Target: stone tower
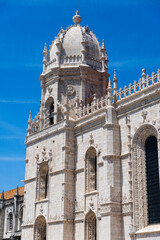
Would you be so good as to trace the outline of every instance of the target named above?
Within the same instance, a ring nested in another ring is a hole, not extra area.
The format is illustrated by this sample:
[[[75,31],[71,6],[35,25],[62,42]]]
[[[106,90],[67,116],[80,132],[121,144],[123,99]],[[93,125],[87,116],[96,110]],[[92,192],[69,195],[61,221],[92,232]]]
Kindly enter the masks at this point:
[[[141,78],[128,86],[117,90],[117,78],[115,70],[112,85],[108,72],[108,60],[104,40],[101,47],[96,37],[88,27],[80,27],[81,18],[77,12],[73,19],[75,24],[65,30],[61,29],[48,51],[45,43],[43,54],[43,71],[40,77],[42,92],[40,109],[37,116],[32,121],[31,112],[29,117],[26,141],[26,161],[23,222],[22,227],[22,240],[130,240],[134,239],[139,240],[156,240],[160,239],[160,206],[159,173],[160,159],[159,155],[160,139],[160,70],[150,76],[145,74],[145,69],[143,69]]]
[[[27,148],[26,153],[25,190],[24,197],[24,218],[22,234],[22,239],[52,239],[55,234],[57,239],[75,239],[75,225],[74,221],[75,215],[75,208],[79,201],[84,200],[76,198],[76,174],[77,154],[79,154],[77,150],[78,143],[76,137],[75,125],[79,109],[86,105],[90,114],[94,108],[94,103],[99,99],[104,98],[104,105],[106,100],[105,99],[109,76],[108,71],[108,59],[104,41],[100,45],[95,35],[88,27],[83,27],[80,25],[81,19],[77,11],[75,16],[73,17],[74,25],[70,26],[65,30],[61,29],[58,35],[52,43],[48,51],[45,43],[43,54],[43,71],[39,78],[41,83],[42,92],[40,109],[37,116],[32,121],[31,112],[29,116],[26,143]],[[91,155],[96,156],[94,144],[91,143]],[[81,167],[77,170],[82,172]],[[92,190],[97,188],[94,186]],[[90,132],[89,136],[92,138]]]

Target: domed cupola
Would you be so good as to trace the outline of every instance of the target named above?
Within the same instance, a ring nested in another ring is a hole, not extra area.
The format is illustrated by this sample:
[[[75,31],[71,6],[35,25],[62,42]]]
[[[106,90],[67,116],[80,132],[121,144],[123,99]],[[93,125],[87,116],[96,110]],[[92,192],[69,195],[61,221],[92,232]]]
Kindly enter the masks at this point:
[[[45,69],[46,71],[54,67],[62,66],[78,66],[83,64],[88,65],[92,68],[103,72],[108,70],[108,60],[106,50],[103,43],[101,48],[98,40],[95,35],[92,31],[90,31],[89,27],[81,27],[80,25],[81,19],[78,10],[73,18],[75,24],[70,26],[65,30],[61,29],[58,35],[52,43],[49,50],[48,59],[45,63]]]

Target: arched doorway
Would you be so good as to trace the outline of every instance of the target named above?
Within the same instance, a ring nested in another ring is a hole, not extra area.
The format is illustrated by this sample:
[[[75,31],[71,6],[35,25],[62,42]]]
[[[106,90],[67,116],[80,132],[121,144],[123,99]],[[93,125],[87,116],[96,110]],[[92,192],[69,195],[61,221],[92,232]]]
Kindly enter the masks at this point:
[[[96,216],[94,212],[90,210],[87,214],[85,220],[85,240],[95,240],[97,239],[96,224]]]
[[[34,240],[46,240],[46,221],[44,217],[45,216],[41,216],[37,217],[37,218],[35,222],[34,238]]]

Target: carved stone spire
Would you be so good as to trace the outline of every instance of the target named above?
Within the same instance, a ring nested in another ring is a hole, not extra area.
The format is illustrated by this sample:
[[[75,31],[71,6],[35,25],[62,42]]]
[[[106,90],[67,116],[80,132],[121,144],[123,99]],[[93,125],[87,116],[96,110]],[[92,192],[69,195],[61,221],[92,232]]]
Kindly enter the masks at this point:
[[[4,200],[4,191],[3,189],[1,196],[1,200]]]
[[[102,49],[106,50],[105,46],[105,42],[103,38],[102,43]]]
[[[45,70],[45,65],[47,62],[47,56],[48,54],[47,49],[47,45],[45,42],[43,53],[43,73]]]
[[[56,57],[58,65],[60,64],[61,48],[61,42],[59,37],[57,37],[55,42],[56,48],[57,46],[56,55],[58,57]]]
[[[146,70],[144,69],[142,69],[142,76],[141,74],[142,78],[142,86],[144,90],[146,84],[145,83],[146,73],[145,75]]]
[[[31,125],[32,121],[31,112],[31,110],[29,114],[28,125],[28,129],[27,130],[29,136],[31,132]]]
[[[117,81],[116,70],[114,70],[114,74],[113,83],[114,97],[114,101],[116,102],[117,86]]]
[[[17,184],[17,186],[15,196],[18,196],[19,195],[18,186]]]
[[[104,72],[108,70],[108,60],[107,51],[106,51],[104,39],[102,41],[102,45],[101,50],[102,56],[101,60],[102,58],[102,72]]]
[[[112,88],[110,79],[109,77],[108,90],[108,106],[111,106],[112,104]]]

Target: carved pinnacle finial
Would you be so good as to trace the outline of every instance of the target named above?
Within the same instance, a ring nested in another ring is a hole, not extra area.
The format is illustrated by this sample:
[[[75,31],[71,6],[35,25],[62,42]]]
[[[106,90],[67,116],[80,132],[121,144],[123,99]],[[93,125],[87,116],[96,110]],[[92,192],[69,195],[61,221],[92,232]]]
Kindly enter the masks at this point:
[[[17,186],[15,196],[18,196],[19,195],[18,186],[17,184]]]
[[[114,79],[117,79],[116,73],[116,69],[114,69]]]
[[[45,43],[44,47],[43,54],[47,53],[47,44]]]
[[[146,69],[143,68],[142,71],[142,77],[146,77],[146,73],[145,75]]]
[[[110,78],[109,77],[108,90],[108,106],[111,106],[112,104],[112,87]]]
[[[110,77],[109,79],[108,88],[111,89],[112,88],[111,83]]]
[[[31,123],[32,122],[31,111],[31,109],[29,115],[28,123]]]
[[[102,43],[102,49],[105,49],[105,42],[103,38]]]
[[[76,13],[77,14],[73,16],[73,21],[76,25],[80,23],[81,21],[81,16],[79,15],[79,11],[77,9]]]
[[[4,191],[3,189],[1,196],[2,201],[4,198]]]

